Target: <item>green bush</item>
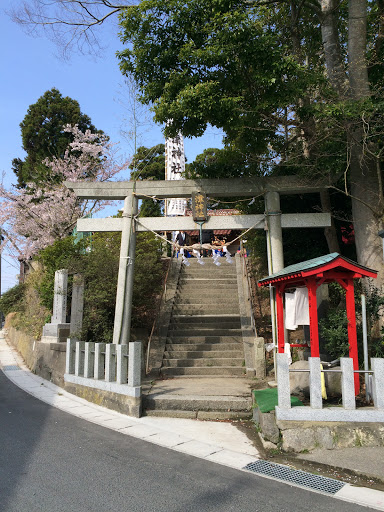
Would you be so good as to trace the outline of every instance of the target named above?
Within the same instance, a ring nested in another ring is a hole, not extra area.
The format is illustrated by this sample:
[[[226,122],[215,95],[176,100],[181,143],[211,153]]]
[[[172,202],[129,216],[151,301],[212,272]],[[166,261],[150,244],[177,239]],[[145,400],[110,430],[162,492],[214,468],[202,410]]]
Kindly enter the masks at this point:
[[[341,357],[347,356],[349,351],[348,334],[348,324],[347,315],[345,310],[330,310],[326,318],[321,319],[319,322],[319,328],[321,335],[325,340],[325,348],[329,355],[334,359]]]
[[[12,312],[19,312],[23,310],[23,298],[25,289],[25,285],[21,283],[11,288],[4,293],[2,295],[0,299],[0,310],[5,316]]]
[[[86,239],[81,240],[76,244],[72,235],[63,239],[57,240],[50,246],[40,251],[36,259],[44,267],[44,274],[41,280],[37,285],[37,289],[40,299],[42,305],[51,310],[52,308],[54,293],[54,280],[56,271],[62,269],[68,269],[70,274],[83,272],[85,264],[84,260],[85,254],[85,247],[90,242]]]
[[[39,253],[37,260],[41,266],[39,270],[31,273],[25,285],[19,285],[2,296],[0,304],[4,313],[15,311],[21,312],[17,319],[18,327],[26,330],[37,337],[41,334],[42,327],[49,319],[53,302],[55,270],[66,268],[69,273],[68,296],[68,310],[71,303],[71,291],[73,274],[78,273],[82,275],[85,283],[84,300],[83,327],[81,337],[84,341],[105,342],[112,342],[121,237],[121,233],[97,233],[92,236],[92,240],[84,239],[77,244],[72,236],[56,242]],[[161,257],[162,251],[161,243],[152,233],[139,233],[137,237],[133,295],[132,325],[151,329],[164,273]]]

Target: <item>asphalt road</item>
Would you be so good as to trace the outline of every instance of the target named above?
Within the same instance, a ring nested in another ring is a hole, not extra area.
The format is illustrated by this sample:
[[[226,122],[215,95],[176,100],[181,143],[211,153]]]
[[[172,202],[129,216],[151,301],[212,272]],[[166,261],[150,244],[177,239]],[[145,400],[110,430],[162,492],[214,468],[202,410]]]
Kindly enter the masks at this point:
[[[0,512],[7,512],[166,512],[215,511],[294,512],[308,511],[367,512],[366,508],[222,466],[151,444],[82,420],[37,400],[15,386],[0,372]]]

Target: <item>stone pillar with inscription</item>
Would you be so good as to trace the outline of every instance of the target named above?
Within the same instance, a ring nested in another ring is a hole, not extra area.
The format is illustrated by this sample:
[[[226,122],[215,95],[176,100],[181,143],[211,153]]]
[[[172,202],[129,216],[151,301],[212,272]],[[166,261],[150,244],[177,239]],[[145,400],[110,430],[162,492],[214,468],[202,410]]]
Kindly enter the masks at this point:
[[[51,317],[51,323],[47,323],[43,328],[43,333],[41,341],[50,343],[55,342],[65,342],[70,332],[70,324],[66,322],[67,295],[68,277],[68,270],[63,269],[55,272],[54,296],[53,303],[53,313]]]
[[[72,296],[71,307],[70,330],[70,337],[78,339],[80,332],[82,328],[83,312],[84,302],[84,283],[83,276],[79,274],[75,274],[73,277]]]

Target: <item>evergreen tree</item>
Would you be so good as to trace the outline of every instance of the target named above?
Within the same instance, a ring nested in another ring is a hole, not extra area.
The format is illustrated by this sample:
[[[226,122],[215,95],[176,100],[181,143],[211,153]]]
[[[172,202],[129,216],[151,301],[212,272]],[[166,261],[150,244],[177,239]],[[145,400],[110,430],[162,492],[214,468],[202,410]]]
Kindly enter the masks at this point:
[[[44,186],[45,183],[52,184],[52,179],[56,183],[61,179],[57,175],[53,178],[50,169],[42,162],[47,158],[63,158],[68,145],[73,141],[73,135],[63,129],[67,125],[77,125],[82,132],[89,130],[93,133],[103,133],[94,127],[89,117],[81,112],[79,102],[69,97],[63,97],[57,88],[53,88],[42,95],[36,103],[30,106],[26,115],[20,125],[21,129],[23,149],[28,153],[24,160],[16,157],[12,163],[13,170],[17,177],[17,186],[24,189],[28,183],[33,183],[37,186]]]
[[[131,173],[131,179],[138,180],[165,180],[165,148],[164,144],[159,144],[149,149],[149,148],[142,146],[138,148],[134,156],[130,165]],[[157,201],[156,199],[148,198],[144,198],[141,205],[140,212],[140,216],[145,217],[151,217],[160,216],[163,201]]]

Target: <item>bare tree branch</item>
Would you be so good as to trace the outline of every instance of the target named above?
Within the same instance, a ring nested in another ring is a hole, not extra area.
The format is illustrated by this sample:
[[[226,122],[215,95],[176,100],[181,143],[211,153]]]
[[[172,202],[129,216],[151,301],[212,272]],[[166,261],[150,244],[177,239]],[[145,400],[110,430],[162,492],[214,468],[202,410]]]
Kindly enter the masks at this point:
[[[84,54],[98,55],[102,49],[96,28],[104,25],[106,21],[114,18],[123,10],[138,4],[140,0],[117,0],[113,2],[108,0],[31,0],[20,2],[19,6],[6,12],[13,21],[22,26],[29,34],[34,35],[43,32],[58,48],[61,56],[66,58],[74,51]]]

